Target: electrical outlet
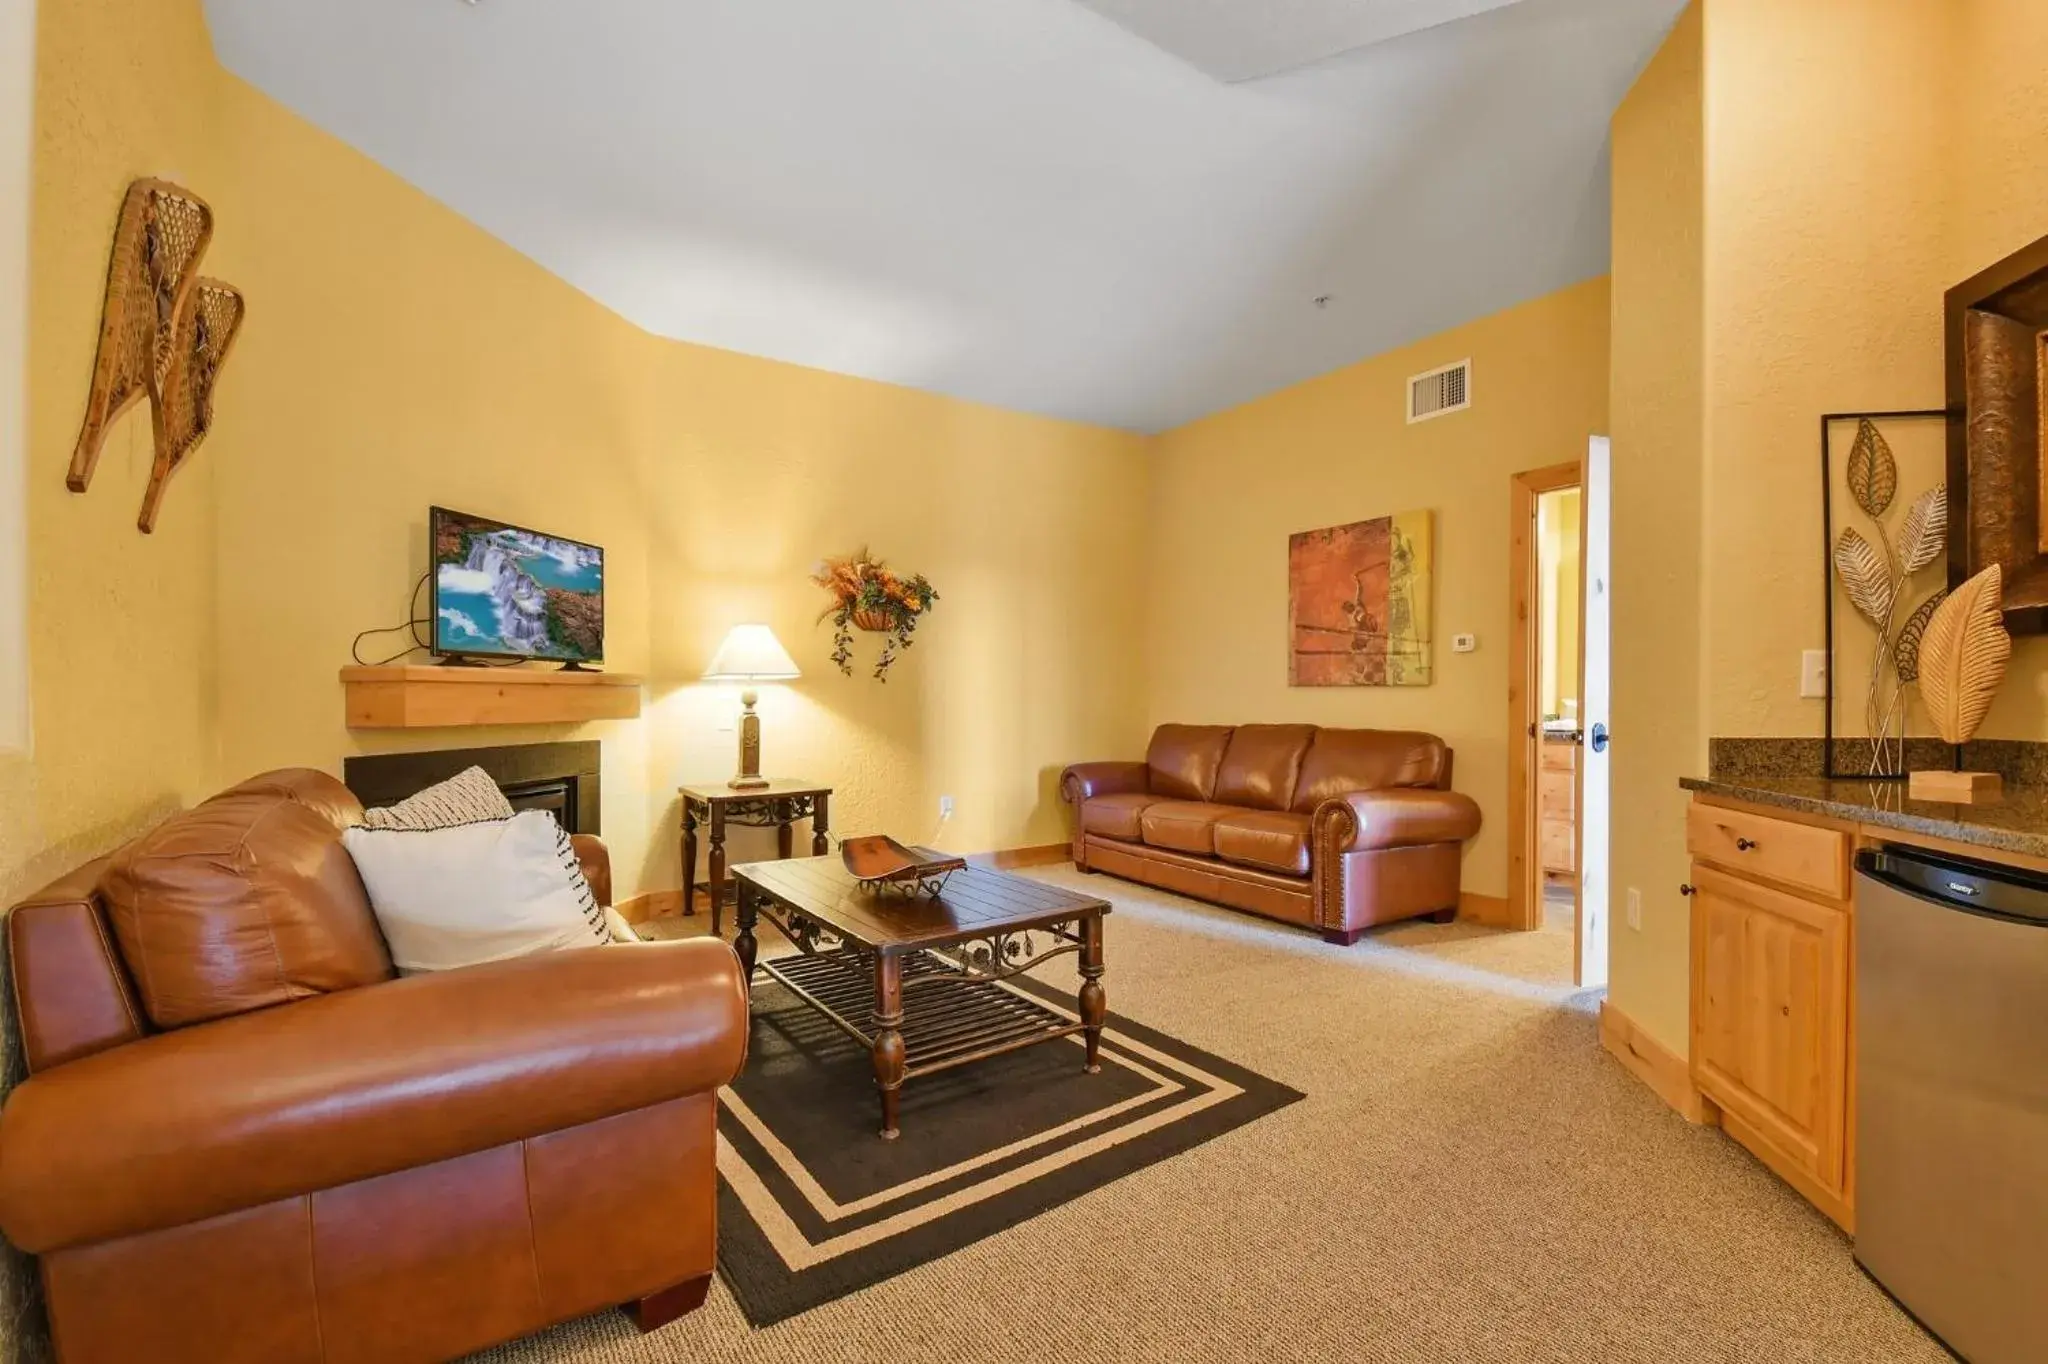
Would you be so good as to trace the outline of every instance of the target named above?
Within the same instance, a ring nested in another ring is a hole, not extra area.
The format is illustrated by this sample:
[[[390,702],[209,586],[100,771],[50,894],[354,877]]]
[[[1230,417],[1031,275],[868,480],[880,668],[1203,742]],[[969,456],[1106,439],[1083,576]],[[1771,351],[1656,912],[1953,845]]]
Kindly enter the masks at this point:
[[[950,795],[942,795],[939,799],[939,816],[941,820],[950,819],[954,812],[954,797]]]
[[[1631,886],[1626,893],[1626,922],[1629,929],[1640,932],[1642,925],[1642,903],[1640,890]]]
[[[1822,698],[1826,696],[1828,675],[1828,655],[1826,650],[1804,650],[1801,657],[1800,697],[1805,698]]]
[[[1476,651],[1477,645],[1476,635],[1469,633],[1459,633],[1452,636],[1452,648],[1454,653],[1470,653]]]

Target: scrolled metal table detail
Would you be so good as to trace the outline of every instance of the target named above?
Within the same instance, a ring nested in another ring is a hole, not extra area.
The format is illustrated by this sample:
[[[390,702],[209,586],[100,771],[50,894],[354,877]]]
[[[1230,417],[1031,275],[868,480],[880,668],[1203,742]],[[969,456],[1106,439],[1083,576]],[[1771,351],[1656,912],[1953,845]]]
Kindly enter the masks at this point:
[[[842,884],[867,897],[864,908],[847,920],[844,933],[818,920],[816,914],[846,913],[847,901],[835,901],[829,887],[805,891],[755,880],[751,867],[738,876],[738,936],[734,945],[749,980],[758,968],[870,1052],[883,1112],[882,1137],[898,1137],[898,1098],[903,1082],[1055,1039],[1077,1036],[1083,1043],[1085,1071],[1100,1072],[1099,1044],[1106,1017],[1102,925],[1108,904],[1072,896],[1073,903],[1045,905],[1028,926],[990,926],[989,932],[928,946],[918,945],[929,921],[902,896],[863,891],[849,869]],[[1060,1012],[1008,982],[1068,954],[1079,956],[1080,988],[1075,1013]],[[754,929],[764,919],[797,949],[793,955],[760,961]],[[886,932],[885,905],[905,905],[902,929]],[[987,896],[989,872],[975,870],[972,895]],[[817,909],[809,914],[800,904],[806,893],[816,897]],[[914,1009],[905,1010],[907,994],[918,996]],[[869,934],[867,942],[847,936],[855,932]],[[777,864],[762,863],[769,877]]]

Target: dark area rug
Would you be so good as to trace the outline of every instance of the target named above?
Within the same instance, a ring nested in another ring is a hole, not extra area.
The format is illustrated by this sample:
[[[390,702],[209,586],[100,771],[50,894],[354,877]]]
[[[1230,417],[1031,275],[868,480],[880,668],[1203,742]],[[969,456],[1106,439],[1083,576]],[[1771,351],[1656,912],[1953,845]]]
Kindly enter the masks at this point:
[[[907,1082],[902,1092],[899,1140],[881,1140],[879,1104],[867,1051],[777,983],[756,979],[750,1057],[744,1074],[720,1099],[719,1274],[753,1326],[770,1325],[935,1259],[1297,1101],[1300,1092],[1112,1013],[1104,1030],[1101,1073],[1086,1074],[1079,1038],[1054,1041]],[[1069,1014],[1073,995],[1020,979],[1009,987]]]

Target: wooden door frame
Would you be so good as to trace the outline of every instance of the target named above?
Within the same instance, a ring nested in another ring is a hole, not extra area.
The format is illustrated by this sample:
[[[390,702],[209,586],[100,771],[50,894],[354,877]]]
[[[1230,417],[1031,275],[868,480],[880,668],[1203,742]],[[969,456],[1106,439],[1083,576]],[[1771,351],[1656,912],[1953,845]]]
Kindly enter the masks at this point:
[[[1544,494],[1583,485],[1583,459],[1511,475],[1510,602],[1511,639],[1508,695],[1510,863],[1507,926],[1524,932],[1539,929],[1543,922],[1542,896],[1535,892],[1540,871],[1536,749],[1531,727],[1539,723],[1540,655],[1532,640],[1538,615],[1534,595],[1539,548],[1535,534],[1538,500]]]

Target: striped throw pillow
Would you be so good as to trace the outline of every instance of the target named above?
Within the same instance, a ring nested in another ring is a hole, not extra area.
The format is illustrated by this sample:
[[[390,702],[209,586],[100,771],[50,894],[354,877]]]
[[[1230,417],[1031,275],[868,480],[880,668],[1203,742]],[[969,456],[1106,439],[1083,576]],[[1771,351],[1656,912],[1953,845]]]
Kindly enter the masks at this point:
[[[485,821],[510,819],[515,810],[492,778],[481,767],[473,766],[392,806],[365,810],[361,826],[377,830],[429,831]]]

